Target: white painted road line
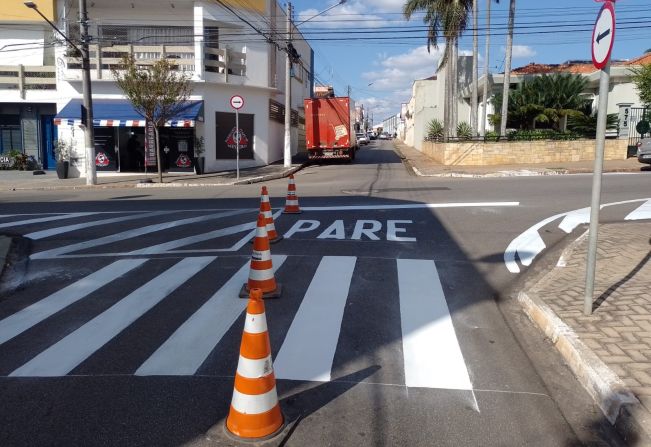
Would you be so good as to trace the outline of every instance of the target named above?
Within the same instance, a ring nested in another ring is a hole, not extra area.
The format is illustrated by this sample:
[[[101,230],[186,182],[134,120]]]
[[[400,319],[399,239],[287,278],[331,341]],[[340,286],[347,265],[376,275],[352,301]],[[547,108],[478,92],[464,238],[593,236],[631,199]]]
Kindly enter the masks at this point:
[[[320,381],[330,381],[332,365],[338,341],[347,298],[356,261],[356,257],[325,256],[321,261],[286,336],[283,344],[274,362],[274,371],[277,378],[284,379]]]
[[[520,202],[461,202],[457,203],[401,204],[386,204],[364,205],[336,206],[309,207],[302,206],[301,209],[305,211],[345,211],[368,210],[381,210],[404,209],[423,209],[446,208],[486,207],[516,207],[520,205]]]
[[[565,216],[559,225],[558,228],[569,234],[578,226],[582,224],[589,223],[590,221],[591,208],[587,207],[573,211],[565,215]]]
[[[92,215],[97,213],[91,212],[81,212],[79,213],[73,213],[69,214],[38,218],[18,221],[8,222],[0,224],[0,228],[14,227],[17,226],[54,221],[82,217]]]
[[[57,248],[36,253],[30,256],[31,259],[44,259],[56,257],[60,255],[76,251],[80,251],[99,246],[122,241],[155,232],[177,227],[221,218],[241,214],[248,211],[237,210],[235,211],[229,211],[184,219],[155,224],[118,233],[92,240],[85,241]]]
[[[52,377],[66,375],[99,349],[179,287],[213,261],[216,257],[197,257],[184,259],[119,301],[108,309],[41,353],[25,364],[14,371],[9,375],[16,377]]]
[[[419,260],[397,259],[402,336],[404,359],[405,380],[408,387],[419,387],[464,390],[472,390],[472,386],[454,328],[434,260]]]
[[[25,237],[35,240],[41,239],[52,236],[65,233],[96,226],[105,225],[139,219],[147,218],[170,213],[163,211],[148,213],[140,213],[126,216],[81,223],[34,232],[25,235]]]
[[[625,220],[636,220],[651,219],[651,200],[649,200],[632,212],[626,216]]]
[[[130,259],[117,261],[85,277],[12,315],[0,321],[0,344],[4,343],[58,312],[90,294],[121,276],[143,264],[146,259]]]
[[[224,335],[246,308],[248,300],[238,298],[239,291],[247,280],[250,265],[248,261],[239,271],[169,337],[140,367],[134,374],[139,376],[160,375],[190,375],[194,374],[217,345]],[[272,263],[275,271],[283,264],[287,257],[281,255],[272,257]]]

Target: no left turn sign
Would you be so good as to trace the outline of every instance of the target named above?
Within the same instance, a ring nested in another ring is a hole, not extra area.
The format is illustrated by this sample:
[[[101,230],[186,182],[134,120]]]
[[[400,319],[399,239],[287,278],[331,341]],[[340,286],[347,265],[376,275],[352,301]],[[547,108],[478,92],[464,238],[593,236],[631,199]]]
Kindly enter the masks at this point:
[[[601,70],[605,68],[610,58],[614,41],[615,33],[615,13],[613,3],[609,1],[606,1],[600,11],[595,24],[592,36],[592,57],[593,63],[596,68]]]
[[[230,102],[231,107],[232,107],[237,110],[241,109],[244,105],[244,100],[242,96],[238,95],[233,95],[235,96],[231,97]]]

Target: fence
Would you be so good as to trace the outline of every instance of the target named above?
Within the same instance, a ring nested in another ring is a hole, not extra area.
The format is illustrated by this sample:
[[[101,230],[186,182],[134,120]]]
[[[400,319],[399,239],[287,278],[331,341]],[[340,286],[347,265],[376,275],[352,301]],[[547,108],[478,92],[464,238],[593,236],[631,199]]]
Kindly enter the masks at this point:
[[[636,128],[638,123],[643,120],[651,121],[651,109],[647,108],[630,108],[629,125],[629,130],[628,147],[629,151],[635,151],[638,143],[641,137],[639,133]]]

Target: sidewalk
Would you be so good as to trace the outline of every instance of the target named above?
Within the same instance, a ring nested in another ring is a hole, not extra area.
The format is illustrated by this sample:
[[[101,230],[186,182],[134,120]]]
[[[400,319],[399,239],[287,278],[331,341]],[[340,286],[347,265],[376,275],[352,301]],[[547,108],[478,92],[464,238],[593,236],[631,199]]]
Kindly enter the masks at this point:
[[[585,284],[585,264],[588,242],[587,231],[566,248],[556,266],[532,279],[518,297],[526,312],[558,349],[576,376],[600,407],[604,413],[631,445],[646,446],[651,444],[651,289],[651,221],[631,223],[601,224],[599,230],[598,255],[593,312],[591,316],[582,315]]]
[[[97,185],[87,186],[85,178],[78,178],[58,179],[55,171],[47,171],[42,175],[36,175],[31,171],[0,170],[0,190],[39,190],[62,189],[111,188],[153,187],[209,187],[256,183],[286,177],[304,167],[307,162],[306,157],[295,156],[291,167],[285,168],[282,162],[260,167],[241,169],[239,181],[236,177],[236,171],[225,171],[200,175],[192,173],[167,173],[163,175],[163,183],[158,183],[158,173],[149,173],[146,177],[145,173],[97,173]],[[151,179],[153,183],[140,183],[145,178]]]
[[[439,163],[412,147],[405,144],[401,141],[396,139],[394,143],[396,151],[415,175],[425,177],[453,177],[470,178],[524,176],[553,175],[559,175],[583,173],[593,173],[594,161],[589,161],[520,165],[469,166],[446,166]],[[647,165],[639,163],[636,158],[630,158],[626,160],[609,160],[604,162],[604,172],[641,172],[649,169]]]

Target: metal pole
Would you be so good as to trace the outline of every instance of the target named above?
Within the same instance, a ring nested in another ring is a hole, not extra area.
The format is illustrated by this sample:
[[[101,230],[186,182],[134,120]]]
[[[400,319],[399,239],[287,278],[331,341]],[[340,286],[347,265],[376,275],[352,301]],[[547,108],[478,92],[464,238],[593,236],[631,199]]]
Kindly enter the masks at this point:
[[[291,167],[291,68],[292,64],[289,52],[289,45],[292,41],[292,25],[291,21],[292,13],[292,5],[288,1],[287,8],[287,48],[285,90],[285,111],[284,158],[284,167]]]
[[[604,155],[605,137],[607,121],[608,96],[609,92],[610,74],[610,60],[602,71],[600,81],[598,113],[595,158],[593,178],[592,194],[587,261],[586,270],[586,282],[584,302],[584,315],[592,315],[595,276],[599,217],[600,207],[601,186]]]
[[[83,81],[83,106],[86,112],[85,147],[86,171],[86,185],[95,185],[97,181],[95,162],[94,133],[93,119],[92,98],[89,47],[88,22],[86,0],[79,0],[79,17],[81,36],[82,69]]]
[[[240,176],[239,167],[239,161],[240,139],[239,117],[239,111],[240,110],[236,109],[236,161],[236,178],[238,181]]]

